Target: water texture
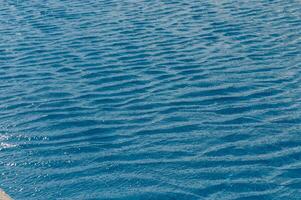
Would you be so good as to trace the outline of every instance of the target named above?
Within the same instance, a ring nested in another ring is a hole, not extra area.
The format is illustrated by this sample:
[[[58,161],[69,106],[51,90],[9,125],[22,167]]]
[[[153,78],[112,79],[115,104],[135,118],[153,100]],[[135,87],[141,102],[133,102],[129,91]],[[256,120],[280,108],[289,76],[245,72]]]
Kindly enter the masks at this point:
[[[229,0],[71,0],[0,0],[0,187],[15,199],[116,199],[153,200],[183,199],[228,200],[301,199],[301,0],[257,0],[251,1]]]

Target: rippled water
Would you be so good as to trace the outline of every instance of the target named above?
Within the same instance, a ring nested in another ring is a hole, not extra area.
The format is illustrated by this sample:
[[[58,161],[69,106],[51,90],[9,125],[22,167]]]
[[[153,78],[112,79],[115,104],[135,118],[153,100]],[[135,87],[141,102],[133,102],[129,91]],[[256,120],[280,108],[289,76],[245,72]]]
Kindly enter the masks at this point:
[[[276,1],[264,0],[247,1],[225,0],[198,1],[190,0],[103,0],[67,1],[55,0],[43,1],[1,0],[0,12],[0,186],[16,199],[211,199],[234,199],[238,200],[257,199],[301,199],[301,0]]]

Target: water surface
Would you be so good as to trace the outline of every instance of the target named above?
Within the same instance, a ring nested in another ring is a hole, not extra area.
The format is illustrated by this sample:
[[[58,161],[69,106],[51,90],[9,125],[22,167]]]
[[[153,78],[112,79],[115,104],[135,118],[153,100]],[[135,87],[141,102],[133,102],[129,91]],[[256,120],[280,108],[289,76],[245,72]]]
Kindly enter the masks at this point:
[[[199,1],[193,0],[100,0],[70,1],[54,0],[44,1],[0,0],[0,187],[14,198],[23,200],[48,199],[185,199],[228,200],[301,199],[301,9],[301,0],[256,0],[252,1],[224,0]]]

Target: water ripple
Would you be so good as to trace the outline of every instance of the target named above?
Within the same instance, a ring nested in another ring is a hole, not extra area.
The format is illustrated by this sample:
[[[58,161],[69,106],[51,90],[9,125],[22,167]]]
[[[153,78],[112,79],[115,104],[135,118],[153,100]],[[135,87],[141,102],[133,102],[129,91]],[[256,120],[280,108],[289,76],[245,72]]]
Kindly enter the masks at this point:
[[[16,1],[1,1],[0,16],[0,177],[0,185],[15,199],[78,199],[225,199],[233,200],[262,199],[300,199],[301,175],[301,142],[300,138],[301,122],[301,2],[296,0],[254,1],[161,1],[157,0],[95,1]]]

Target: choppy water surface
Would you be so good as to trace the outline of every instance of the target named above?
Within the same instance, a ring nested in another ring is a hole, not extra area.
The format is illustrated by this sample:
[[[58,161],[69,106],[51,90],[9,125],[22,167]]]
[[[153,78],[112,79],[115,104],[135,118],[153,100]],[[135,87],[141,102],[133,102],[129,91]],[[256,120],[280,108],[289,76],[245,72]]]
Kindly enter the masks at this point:
[[[301,0],[276,1],[263,0],[249,1],[140,0],[66,1],[53,0],[45,1],[39,0],[31,1],[1,0],[0,12],[0,186],[16,199],[211,199],[301,199]]]

